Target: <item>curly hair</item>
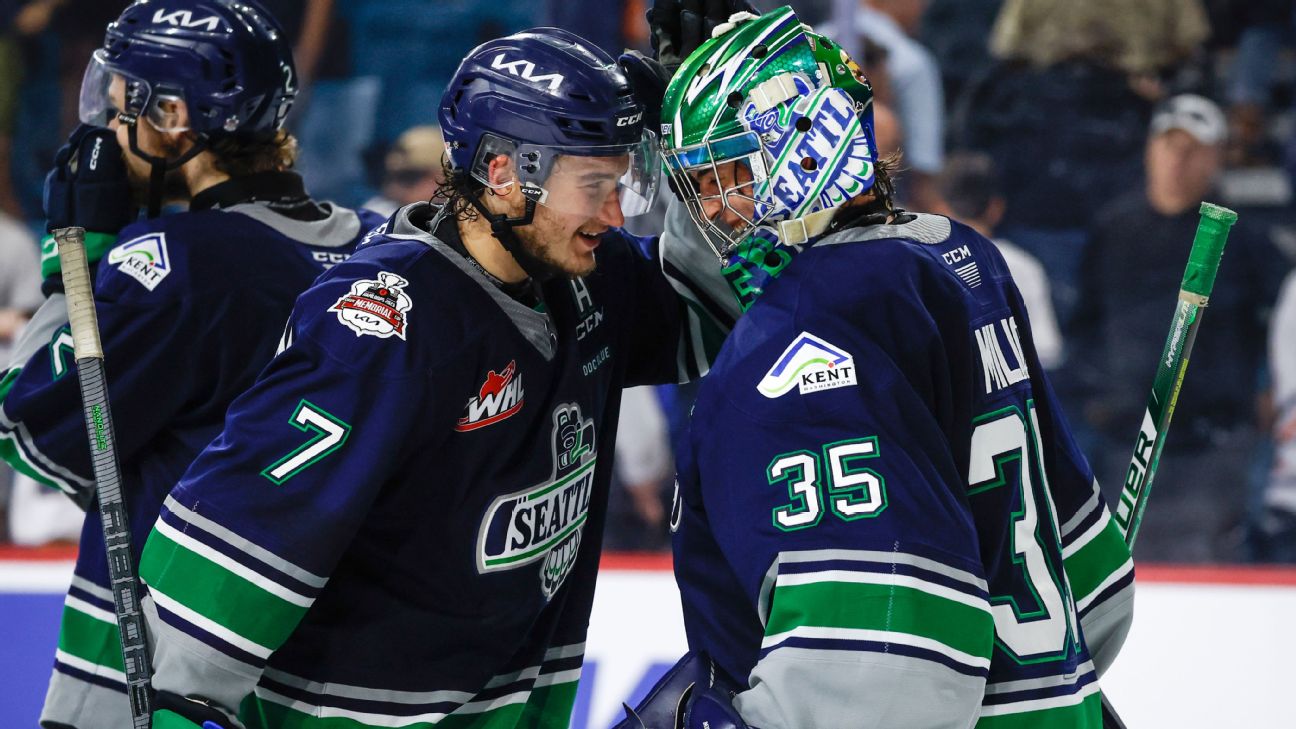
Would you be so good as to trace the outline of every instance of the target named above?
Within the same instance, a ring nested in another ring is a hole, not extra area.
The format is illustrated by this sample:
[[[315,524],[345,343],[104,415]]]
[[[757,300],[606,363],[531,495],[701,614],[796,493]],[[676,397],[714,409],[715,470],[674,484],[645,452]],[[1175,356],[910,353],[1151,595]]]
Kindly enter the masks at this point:
[[[239,177],[264,172],[288,170],[294,165],[298,151],[298,142],[292,134],[280,129],[269,137],[249,139],[235,135],[213,135],[210,139],[208,148],[213,153],[215,168],[234,177]]]

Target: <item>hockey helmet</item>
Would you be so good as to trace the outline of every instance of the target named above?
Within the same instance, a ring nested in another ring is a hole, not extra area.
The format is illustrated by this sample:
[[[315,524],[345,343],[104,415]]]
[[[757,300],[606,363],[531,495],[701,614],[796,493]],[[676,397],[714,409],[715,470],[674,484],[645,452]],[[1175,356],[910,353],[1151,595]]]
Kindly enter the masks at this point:
[[[662,113],[662,142],[666,171],[696,223],[718,256],[724,260],[760,226],[770,226],[784,245],[798,245],[822,232],[840,205],[868,191],[874,183],[877,158],[873,132],[872,89],[859,67],[836,44],[802,24],[790,8],[784,7],[720,31],[687,58],[668,85]],[[735,227],[707,216],[703,203],[716,200],[743,223]],[[721,167],[733,161],[745,165],[749,174],[721,174]],[[714,195],[709,187],[703,196],[697,179],[711,176],[720,183]],[[730,200],[735,197],[750,202],[751,212],[736,209]]]
[[[80,99],[80,119],[85,123],[105,127],[117,113],[132,121],[142,118],[162,132],[192,131],[201,135],[271,136],[281,128],[297,92],[297,80],[290,47],[277,21],[254,0],[175,0],[160,3],[142,0],[127,7],[116,21],[108,25],[103,47],[95,51],[84,75]],[[115,109],[110,93],[114,82],[124,84],[124,109]],[[183,101],[189,112],[188,124],[183,126],[173,104],[166,101]]]
[[[615,191],[625,216],[647,212],[654,198],[660,165],[655,135],[643,128],[644,109],[614,59],[595,45],[567,31],[555,28],[534,28],[482,44],[469,53],[450,80],[440,106],[439,119],[452,171],[464,171],[488,187],[504,187],[516,180],[528,200],[566,213],[593,216]],[[564,173],[564,157],[616,159],[598,184],[557,184],[555,176]],[[491,182],[488,165],[500,154],[512,159],[515,180]]]

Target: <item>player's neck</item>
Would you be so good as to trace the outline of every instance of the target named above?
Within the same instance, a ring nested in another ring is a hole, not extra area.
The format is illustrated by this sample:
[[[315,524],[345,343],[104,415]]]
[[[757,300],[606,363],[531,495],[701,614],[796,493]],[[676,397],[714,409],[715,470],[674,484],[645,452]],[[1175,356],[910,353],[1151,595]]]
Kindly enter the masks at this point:
[[[505,283],[518,283],[527,279],[527,274],[491,231],[490,224],[480,214],[466,219],[461,219],[457,223],[461,240],[466,251],[487,273]]]
[[[232,178],[229,174],[217,168],[214,162],[214,157],[208,152],[202,152],[181,167],[180,171],[183,176],[191,198],[216,185],[227,181]]]

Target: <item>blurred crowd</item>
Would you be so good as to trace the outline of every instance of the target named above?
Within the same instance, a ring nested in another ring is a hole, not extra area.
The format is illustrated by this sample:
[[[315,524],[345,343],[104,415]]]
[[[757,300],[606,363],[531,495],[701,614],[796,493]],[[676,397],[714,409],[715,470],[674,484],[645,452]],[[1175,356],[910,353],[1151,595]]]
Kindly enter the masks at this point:
[[[802,18],[852,51],[874,84],[879,152],[900,158],[899,195],[906,208],[954,216],[998,243],[1026,301],[1038,350],[1107,496],[1114,501],[1123,482],[1203,199],[1239,212],[1174,418],[1136,555],[1141,560],[1172,562],[1296,562],[1296,278],[1287,276],[1296,260],[1296,0],[790,0]],[[539,23],[565,27],[617,53],[628,47],[648,51],[645,0],[264,0],[293,40],[302,90],[289,122],[302,147],[298,165],[315,197],[383,212],[432,196],[442,179],[442,142],[433,122],[443,84],[464,54],[480,41]],[[0,359],[40,299],[36,234],[42,227],[39,191],[53,154],[73,125],[81,71],[123,0],[0,0]],[[625,398],[608,545],[612,549],[667,550],[673,440],[681,437],[692,395],[686,387],[633,390]],[[77,539],[80,513],[60,497],[6,471],[0,475],[0,538],[27,545]]]

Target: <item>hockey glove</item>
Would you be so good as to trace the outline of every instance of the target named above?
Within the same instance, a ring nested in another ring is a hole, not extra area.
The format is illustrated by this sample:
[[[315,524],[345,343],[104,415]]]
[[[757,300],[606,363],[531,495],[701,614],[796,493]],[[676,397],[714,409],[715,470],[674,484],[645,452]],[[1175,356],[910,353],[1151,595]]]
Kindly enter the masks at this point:
[[[626,707],[627,717],[612,729],[702,729],[706,721],[712,729],[750,729],[732,707],[731,698],[738,687],[723,677],[705,652],[689,652],[667,671],[649,691],[646,697],[633,709]]]
[[[92,267],[116,241],[118,232],[136,217],[138,209],[133,200],[122,151],[112,130],[83,124],[75,129],[66,144],[57,151],[54,168],[46,176],[43,198],[47,232],[51,233],[58,228],[77,226],[84,228],[87,257]],[[56,246],[51,234],[42,238],[41,271],[43,279],[42,289],[46,295],[62,291],[61,270]]]
[[[618,63],[628,79],[633,93],[644,109],[644,127],[656,134],[660,128],[661,111],[665,92],[670,76],[661,63],[636,51],[627,51],[618,58]]]
[[[155,694],[152,721],[152,729],[224,729],[230,725],[228,717],[212,706],[199,700],[187,699],[175,694],[163,691]]]
[[[655,0],[647,14],[652,45],[655,56],[671,74],[690,54],[711,37],[716,27],[728,21],[733,14],[743,12],[757,15],[753,6],[746,0]]]

